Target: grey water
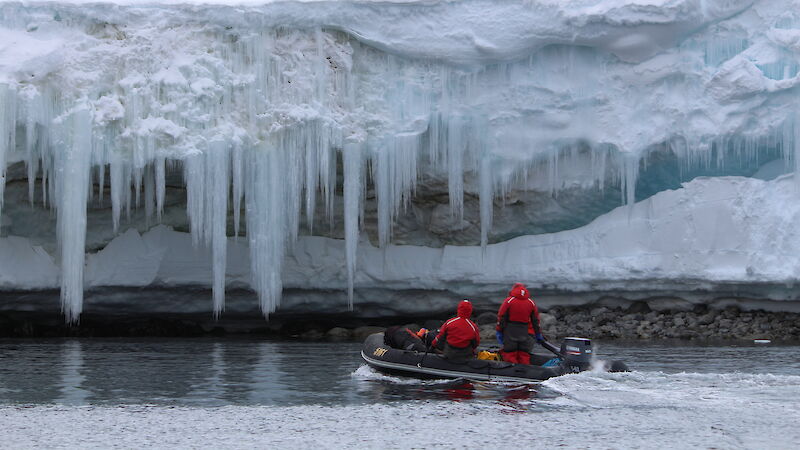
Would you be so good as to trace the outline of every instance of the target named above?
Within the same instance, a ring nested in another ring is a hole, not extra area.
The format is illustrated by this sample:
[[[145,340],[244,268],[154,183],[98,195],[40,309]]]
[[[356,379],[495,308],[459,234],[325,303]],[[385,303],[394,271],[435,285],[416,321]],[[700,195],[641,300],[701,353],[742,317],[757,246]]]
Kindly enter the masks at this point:
[[[359,343],[322,343],[244,339],[56,339],[50,340],[0,340],[0,446],[11,448],[375,448],[507,448],[512,434],[515,446],[537,448],[689,448],[800,449],[800,346],[723,343],[692,345],[682,342],[594,342],[600,360],[623,359],[633,371],[624,374],[596,370],[556,377],[540,383],[513,384],[456,380],[418,380],[381,374],[362,364]]]
[[[0,340],[0,404],[122,405],[133,404],[184,406],[265,405],[285,406],[310,404],[331,405],[351,405],[416,400],[437,401],[547,399],[562,395],[542,384],[519,386],[464,381],[434,382],[384,376],[367,368],[360,357],[360,344],[351,342],[270,341],[250,339],[50,339],[46,340]],[[711,374],[762,374],[800,376],[800,346],[723,344],[707,345],[690,345],[686,343],[595,342],[598,358],[624,360],[635,373],[657,373],[661,376],[680,373]]]

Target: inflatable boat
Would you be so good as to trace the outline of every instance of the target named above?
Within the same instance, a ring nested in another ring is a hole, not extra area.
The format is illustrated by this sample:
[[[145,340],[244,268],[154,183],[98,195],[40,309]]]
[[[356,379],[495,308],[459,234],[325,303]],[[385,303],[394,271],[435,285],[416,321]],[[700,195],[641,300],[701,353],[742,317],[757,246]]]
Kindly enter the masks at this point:
[[[540,381],[568,373],[575,373],[590,369],[592,356],[591,341],[585,338],[565,338],[560,349],[546,342],[543,346],[558,356],[532,354],[530,365],[490,360],[473,359],[463,363],[455,363],[434,352],[421,352],[392,348],[385,344],[383,333],[376,333],[367,337],[363,345],[361,356],[369,366],[383,373],[421,378],[462,378],[470,380],[524,382]],[[608,370],[615,372],[628,371],[627,366],[620,361],[612,361]]]

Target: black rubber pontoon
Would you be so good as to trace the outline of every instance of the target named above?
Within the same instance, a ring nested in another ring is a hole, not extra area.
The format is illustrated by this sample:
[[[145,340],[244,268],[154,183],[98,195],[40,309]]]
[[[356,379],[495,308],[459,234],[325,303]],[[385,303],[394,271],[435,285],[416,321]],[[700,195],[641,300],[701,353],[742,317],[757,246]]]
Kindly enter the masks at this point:
[[[392,348],[385,344],[383,333],[376,333],[366,337],[361,354],[368,365],[384,373],[409,376],[420,378],[463,378],[472,380],[526,382],[541,381],[568,373],[579,372],[590,368],[591,344],[588,339],[568,338],[560,351],[553,349],[562,356],[557,365],[546,367],[541,365],[553,358],[532,354],[531,365],[521,364],[513,364],[508,362],[472,359],[464,363],[454,363],[435,353],[430,352],[426,353]],[[616,361],[612,365],[612,371],[623,371],[628,369],[623,363]],[[586,349],[580,347],[585,345]]]

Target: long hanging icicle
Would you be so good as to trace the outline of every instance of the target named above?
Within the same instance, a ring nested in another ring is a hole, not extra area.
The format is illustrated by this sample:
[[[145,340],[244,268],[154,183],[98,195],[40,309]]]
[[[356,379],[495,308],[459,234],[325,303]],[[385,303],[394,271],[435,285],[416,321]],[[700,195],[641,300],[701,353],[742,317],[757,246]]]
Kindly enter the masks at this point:
[[[321,145],[317,142],[306,142],[305,147],[305,212],[309,234],[313,234],[313,228],[316,200],[317,187],[319,182],[318,155],[321,151]]]
[[[206,159],[206,176],[211,185],[208,191],[210,208],[207,208],[207,212],[210,217],[212,249],[213,283],[212,287],[213,299],[213,315],[217,319],[224,309],[227,251],[227,206],[229,183],[229,154],[225,143],[221,141],[216,141],[211,144]]]
[[[379,245],[382,249],[390,242],[392,218],[391,220],[392,203],[393,196],[390,172],[390,157],[388,149],[383,148],[378,151],[377,157],[373,162],[373,176],[377,198],[378,218],[378,231]]]
[[[231,165],[232,187],[232,202],[234,225],[234,236],[238,238],[240,229],[241,204],[243,193],[243,188],[244,176],[242,164],[242,148],[237,145],[231,150]]]
[[[262,144],[250,151],[247,177],[246,208],[247,233],[250,250],[252,286],[258,295],[262,312],[266,317],[276,309],[280,301],[282,287],[281,272],[285,247],[286,232],[285,227],[285,185],[287,181],[281,172],[283,160],[280,149]]]
[[[63,150],[59,153],[60,163],[57,177],[58,193],[58,222],[61,259],[61,296],[62,308],[67,323],[75,323],[79,320],[83,304],[83,280],[85,252],[87,196],[88,192],[86,187],[90,177],[92,127],[91,117],[88,107],[84,105],[80,107],[70,115],[63,133]]]
[[[101,207],[103,204],[104,193],[105,185],[105,165],[101,163],[98,168],[97,176],[98,180],[97,179],[98,185],[98,203]]]
[[[491,162],[489,156],[483,156],[480,162],[479,185],[479,196],[481,235],[481,248],[485,251],[488,241],[488,234],[492,227],[493,203],[493,191],[491,167]]]
[[[26,136],[25,143],[29,201],[32,206],[34,202],[36,174],[38,170],[40,155],[35,153],[36,135],[36,125],[37,121],[36,112],[39,112],[40,96],[37,96],[27,101],[26,128],[25,126]]]
[[[144,168],[143,182],[143,186],[145,209],[145,214],[146,226],[149,228],[155,208],[155,176],[154,172],[155,168],[149,165]]]
[[[784,137],[784,146],[789,146],[789,151],[794,163],[794,181],[798,192],[800,192],[800,105],[789,118],[790,126],[790,132],[785,134],[789,135]]]
[[[187,188],[187,210],[190,222],[193,244],[210,246],[212,251],[212,275],[213,315],[217,319],[224,308],[225,282],[227,255],[227,202],[230,182],[229,171],[230,154],[226,143],[220,139],[210,142],[206,152],[185,159],[185,176]]]
[[[123,163],[113,156],[109,165],[110,177],[110,191],[112,211],[112,224],[114,233],[118,233],[121,212],[123,189]]]
[[[6,179],[6,166],[7,154],[10,142],[10,136],[14,126],[14,115],[10,107],[11,103],[10,99],[11,91],[8,85],[4,83],[0,85],[0,216],[2,213],[3,201]]]
[[[162,155],[156,158],[154,165],[155,176],[156,194],[155,201],[156,199],[156,212],[157,220],[160,224],[162,220],[166,190],[165,159]]]
[[[451,214],[460,223],[463,218],[463,191],[464,187],[463,180],[463,159],[467,142],[465,131],[467,127],[462,118],[451,117],[448,122],[447,135],[447,145],[448,190]]]
[[[623,203],[627,205],[629,209],[629,214],[631,214],[633,206],[635,203],[635,191],[639,170],[639,157],[635,155],[622,154],[622,187]]]
[[[359,223],[360,201],[362,191],[361,176],[361,155],[360,144],[354,143],[347,143],[343,150],[344,180],[344,206],[346,261],[348,282],[348,309],[353,311],[353,298],[354,282],[359,234]]]

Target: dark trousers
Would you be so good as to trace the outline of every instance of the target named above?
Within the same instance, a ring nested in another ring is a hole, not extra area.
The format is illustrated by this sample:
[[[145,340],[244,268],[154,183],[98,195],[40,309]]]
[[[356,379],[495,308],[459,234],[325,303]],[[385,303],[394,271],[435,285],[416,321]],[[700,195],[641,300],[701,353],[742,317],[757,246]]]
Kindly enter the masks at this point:
[[[516,363],[530,364],[530,354],[533,348],[534,339],[528,332],[528,323],[508,322],[504,328],[504,343],[501,355],[504,361]]]
[[[450,361],[454,363],[462,363],[474,358],[474,352],[472,347],[468,345],[467,347],[463,348],[454,347],[446,343],[445,343],[443,351],[444,357]]]

